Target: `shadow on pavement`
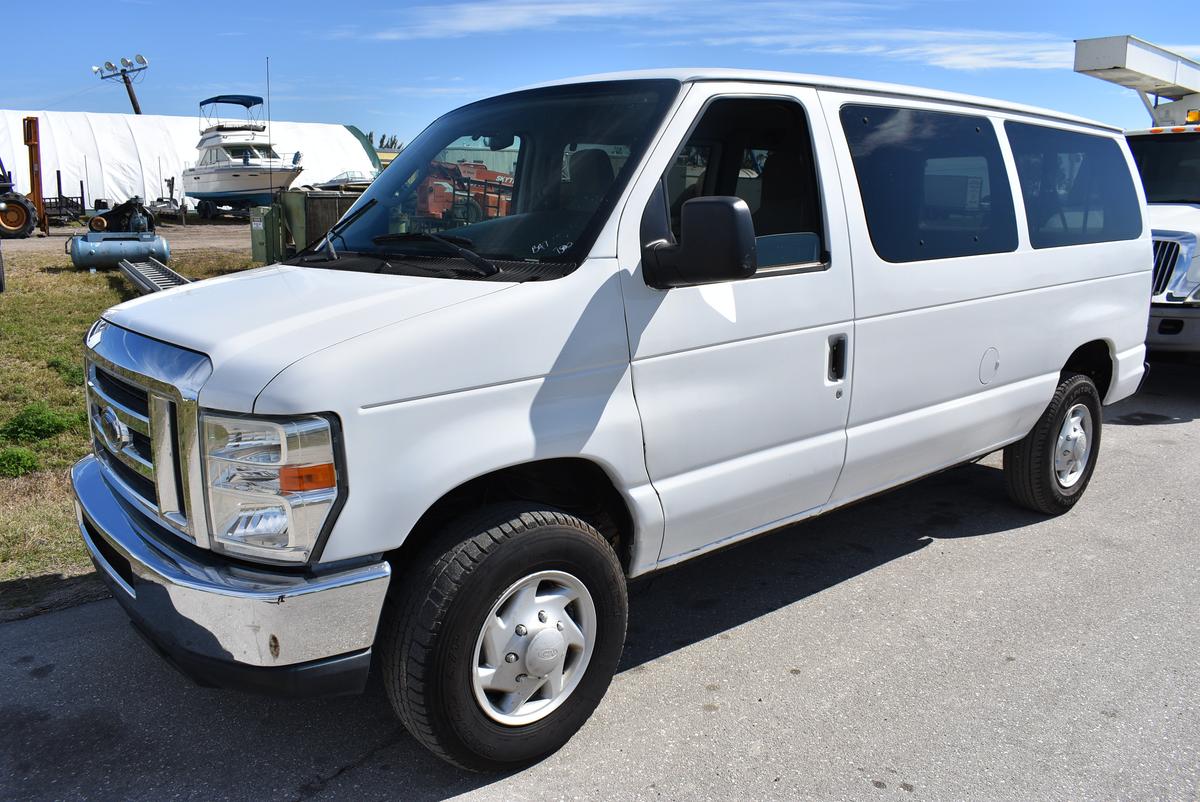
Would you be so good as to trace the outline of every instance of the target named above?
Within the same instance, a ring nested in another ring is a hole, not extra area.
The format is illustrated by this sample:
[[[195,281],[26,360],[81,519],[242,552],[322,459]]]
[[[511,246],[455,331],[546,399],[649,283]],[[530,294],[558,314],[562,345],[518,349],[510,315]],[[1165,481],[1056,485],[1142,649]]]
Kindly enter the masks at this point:
[[[1015,507],[1006,498],[1000,469],[972,463],[815,519],[783,529],[684,564],[632,585],[630,624],[621,670],[626,670],[697,641],[711,637],[930,545],[935,539],[969,537],[1001,533],[1041,520],[1040,516]]]
[[[107,589],[95,574],[91,573],[79,576],[66,577],[61,574],[47,574],[4,581],[0,581],[0,623],[26,618],[57,609],[61,609],[108,597]]]
[[[1138,393],[1134,396],[1106,409],[1104,420],[1105,424],[1137,426],[1174,424],[1187,422],[1200,418],[1200,360],[1190,355],[1154,354],[1151,358],[1149,373]]]

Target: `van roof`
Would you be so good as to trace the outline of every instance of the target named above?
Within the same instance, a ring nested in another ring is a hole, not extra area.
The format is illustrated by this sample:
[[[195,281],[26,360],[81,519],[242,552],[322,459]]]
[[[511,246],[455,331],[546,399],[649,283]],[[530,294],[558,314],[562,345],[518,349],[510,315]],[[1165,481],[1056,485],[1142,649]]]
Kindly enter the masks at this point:
[[[749,70],[725,68],[674,68],[641,70],[594,74],[540,83],[534,86],[540,87],[601,81],[647,79],[672,79],[684,83],[710,81],[731,81],[794,84],[816,88],[920,98],[966,104],[978,107],[1042,117],[1089,126],[1120,133],[1122,129],[1113,125],[1048,109],[967,94],[888,83],[838,77],[777,71]]]

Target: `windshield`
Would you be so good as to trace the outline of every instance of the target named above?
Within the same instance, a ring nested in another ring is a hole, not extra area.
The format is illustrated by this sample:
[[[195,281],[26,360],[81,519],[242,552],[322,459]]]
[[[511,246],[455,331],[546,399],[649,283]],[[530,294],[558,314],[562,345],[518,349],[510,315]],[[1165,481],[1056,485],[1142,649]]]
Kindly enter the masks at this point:
[[[338,254],[402,260],[461,259],[462,255],[446,245],[446,238],[504,270],[504,262],[576,265],[583,259],[653,136],[680,86],[676,81],[639,80],[568,85],[513,93],[466,106],[438,119],[399,154],[348,212],[341,227],[331,238]],[[309,260],[308,266],[368,270],[374,268]]]
[[[1148,203],[1200,203],[1200,133],[1170,134],[1129,136],[1128,141],[1141,175]]]

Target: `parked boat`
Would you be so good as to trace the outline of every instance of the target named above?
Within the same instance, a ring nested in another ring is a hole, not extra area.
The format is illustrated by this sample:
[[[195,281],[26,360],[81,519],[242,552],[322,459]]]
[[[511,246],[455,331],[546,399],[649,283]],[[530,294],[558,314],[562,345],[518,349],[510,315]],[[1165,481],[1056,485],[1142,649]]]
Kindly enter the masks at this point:
[[[376,179],[376,172],[368,173],[356,170],[341,172],[327,181],[312,185],[317,189],[331,191],[363,192]]]
[[[267,129],[255,112],[264,103],[261,97],[249,95],[219,95],[201,101],[201,137],[197,146],[199,157],[197,163],[183,171],[184,190],[186,195],[199,201],[198,210],[202,218],[212,217],[221,206],[242,209],[270,203],[278,192],[289,187],[303,169],[299,152],[282,155],[276,152],[267,135]],[[234,122],[220,119],[216,108],[222,105],[242,106],[245,110],[246,120]]]

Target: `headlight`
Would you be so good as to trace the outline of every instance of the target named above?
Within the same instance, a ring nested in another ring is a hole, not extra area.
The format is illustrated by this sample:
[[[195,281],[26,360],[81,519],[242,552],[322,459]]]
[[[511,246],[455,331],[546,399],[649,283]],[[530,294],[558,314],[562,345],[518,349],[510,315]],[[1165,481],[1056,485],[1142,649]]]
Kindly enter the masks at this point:
[[[209,519],[213,548],[250,559],[296,563],[307,561],[338,499],[338,467],[336,463],[332,424],[324,417],[308,416],[284,420],[204,414],[202,418]]]

